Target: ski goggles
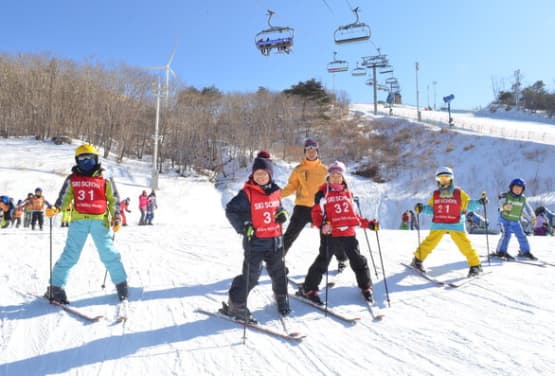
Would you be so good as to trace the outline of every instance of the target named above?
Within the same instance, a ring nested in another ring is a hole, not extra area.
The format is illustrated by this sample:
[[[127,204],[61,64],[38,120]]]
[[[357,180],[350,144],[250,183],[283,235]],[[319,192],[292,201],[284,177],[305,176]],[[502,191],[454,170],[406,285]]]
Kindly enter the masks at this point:
[[[83,161],[93,159],[97,156],[94,154],[82,154],[77,157],[78,162],[79,161]]]
[[[447,183],[452,179],[450,175],[441,175],[436,177],[436,181],[437,181],[443,184],[443,183]]]
[[[310,146],[306,146],[304,149],[305,151],[310,150],[318,150],[318,147],[317,146],[309,145]]]

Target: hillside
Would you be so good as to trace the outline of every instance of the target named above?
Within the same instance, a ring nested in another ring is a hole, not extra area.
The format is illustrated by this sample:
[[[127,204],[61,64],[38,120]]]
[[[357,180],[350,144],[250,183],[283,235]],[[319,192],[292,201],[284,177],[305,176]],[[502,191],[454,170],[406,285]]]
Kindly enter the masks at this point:
[[[130,225],[116,234],[115,243],[121,252],[131,285],[130,320],[124,325],[113,323],[116,299],[110,282],[104,291],[101,287],[104,270],[91,240],[86,244],[81,259],[70,275],[67,291],[74,307],[106,318],[90,325],[38,299],[48,283],[50,251],[49,226],[43,232],[10,228],[0,230],[2,263],[0,273],[0,375],[225,375],[351,375],[364,373],[374,375],[493,375],[550,374],[555,367],[552,288],[554,281],[553,267],[488,262],[484,256],[495,246],[498,236],[470,235],[472,242],[483,258],[488,274],[457,289],[437,287],[399,265],[410,260],[418,242],[418,232],[396,230],[401,210],[412,207],[417,200],[425,200],[433,188],[432,176],[436,164],[448,164],[454,167],[457,181],[471,194],[502,191],[515,174],[538,182],[538,190],[532,182],[526,191],[535,202],[553,203],[553,189],[548,189],[553,155],[549,145],[491,137],[476,133],[443,131],[438,127],[406,123],[399,126],[417,129],[422,138],[405,146],[413,154],[414,164],[395,180],[381,185],[347,174],[354,191],[360,196],[364,214],[378,217],[384,225],[379,233],[368,232],[372,254],[379,266],[373,275],[378,309],[386,315],[382,322],[373,322],[359,296],[351,270],[335,277],[335,260],[329,266],[337,285],[329,291],[330,307],[362,318],[356,325],[346,325],[293,300],[290,326],[308,335],[299,345],[248,330],[244,345],[242,327],[195,312],[196,308],[216,309],[226,296],[232,278],[239,272],[242,259],[240,239],[227,222],[222,207],[241,186],[247,173],[214,185],[202,176],[179,177],[166,174],[161,177],[155,226],[137,227],[137,195],[149,186],[150,166],[144,162],[126,161],[118,165],[113,158],[102,161],[116,181],[122,197],[131,197]],[[58,146],[27,139],[0,139],[0,192],[19,197],[41,185],[48,200],[53,200],[73,162],[73,145]],[[458,281],[469,269],[452,241],[446,237],[425,263],[434,277]],[[294,245],[286,260],[293,278],[301,281],[316,254],[318,232],[306,229]],[[249,307],[262,323],[280,329],[266,272],[249,298]],[[540,258],[555,264],[552,237],[530,237],[533,252]],[[66,231],[55,218],[52,230],[52,253],[55,261],[62,249]],[[276,161],[276,178],[283,185],[292,166]],[[363,231],[357,234],[363,254],[370,256]],[[428,165],[417,163],[417,154],[429,154]],[[445,142],[452,142],[454,149],[446,153]],[[527,155],[535,153],[544,157],[543,162]],[[383,280],[379,249],[387,279]],[[509,251],[514,254],[518,246],[512,241]]]

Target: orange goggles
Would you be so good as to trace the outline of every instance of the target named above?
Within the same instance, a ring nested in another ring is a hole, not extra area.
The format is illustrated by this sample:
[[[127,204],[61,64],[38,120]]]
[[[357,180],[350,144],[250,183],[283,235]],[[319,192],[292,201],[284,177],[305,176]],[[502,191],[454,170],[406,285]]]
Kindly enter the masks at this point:
[[[447,175],[441,175],[436,177],[436,181],[440,182],[441,183],[446,183],[450,181],[452,179],[451,176]]]

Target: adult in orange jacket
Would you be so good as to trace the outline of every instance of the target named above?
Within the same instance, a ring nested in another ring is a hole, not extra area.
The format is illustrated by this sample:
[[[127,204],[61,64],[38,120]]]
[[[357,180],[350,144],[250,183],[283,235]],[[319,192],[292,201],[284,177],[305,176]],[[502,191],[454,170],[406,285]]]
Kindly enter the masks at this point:
[[[327,167],[319,158],[319,143],[311,139],[307,139],[304,144],[304,158],[302,162],[294,168],[289,177],[287,185],[280,191],[282,199],[295,193],[295,205],[287,229],[283,236],[285,255],[307,224],[312,222],[311,215],[311,210],[315,201],[315,196],[320,186],[326,181]],[[342,271],[345,267],[346,256],[343,253],[338,255],[339,264],[338,271]]]

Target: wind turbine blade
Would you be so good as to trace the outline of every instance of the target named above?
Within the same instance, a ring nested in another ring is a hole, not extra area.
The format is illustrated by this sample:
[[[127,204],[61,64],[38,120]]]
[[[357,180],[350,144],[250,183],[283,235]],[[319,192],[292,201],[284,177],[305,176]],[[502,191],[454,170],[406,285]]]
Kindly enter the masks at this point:
[[[175,46],[174,48],[173,48],[168,61],[167,66],[168,66],[172,63],[176,50]]]
[[[169,71],[173,77],[177,79],[177,76],[175,72],[169,67],[168,66],[169,70]]]
[[[151,67],[147,67],[147,69],[156,70],[161,70],[166,69],[166,66],[149,66]]]

